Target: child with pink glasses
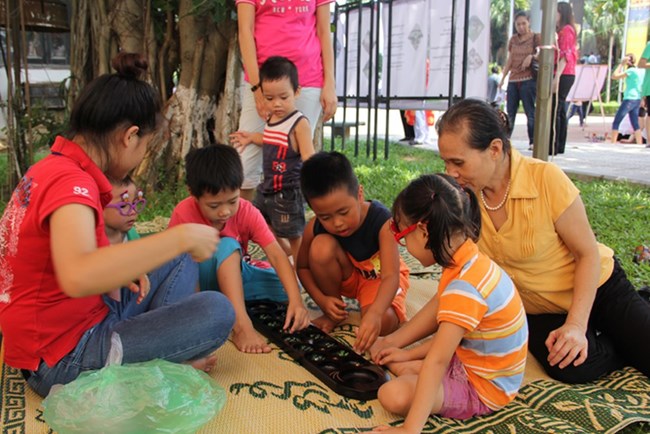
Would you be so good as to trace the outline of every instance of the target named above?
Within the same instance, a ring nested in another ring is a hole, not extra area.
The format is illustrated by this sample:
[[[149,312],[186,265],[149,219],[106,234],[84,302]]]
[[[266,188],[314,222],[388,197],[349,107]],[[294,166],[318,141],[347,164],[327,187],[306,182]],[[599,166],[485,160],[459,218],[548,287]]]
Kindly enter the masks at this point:
[[[135,222],[139,213],[143,210],[146,205],[146,200],[143,196],[143,192],[137,188],[132,178],[128,176],[122,180],[110,180],[112,185],[112,200],[104,209],[103,214],[106,234],[111,245],[117,244],[140,238],[134,227]],[[139,292],[137,303],[140,303],[149,291],[149,284],[148,279],[145,274],[137,283],[132,283],[128,288],[134,292]],[[121,289],[117,288],[107,294],[108,297],[119,302],[121,299]]]

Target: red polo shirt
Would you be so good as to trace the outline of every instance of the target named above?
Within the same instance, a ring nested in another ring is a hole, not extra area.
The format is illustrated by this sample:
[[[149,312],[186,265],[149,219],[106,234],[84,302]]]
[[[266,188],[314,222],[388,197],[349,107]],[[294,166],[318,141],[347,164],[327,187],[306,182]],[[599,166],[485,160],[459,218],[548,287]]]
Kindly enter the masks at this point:
[[[62,137],[56,137],[51,154],[30,168],[14,191],[0,222],[0,322],[5,344],[5,362],[12,367],[35,371],[42,359],[51,367],[74,349],[82,335],[90,328],[104,319],[109,310],[99,295],[80,298],[70,298],[61,291],[54,271],[50,246],[49,216],[60,207],[72,203],[84,204],[95,210],[96,219],[95,236],[99,247],[110,244],[105,234],[102,209],[111,199],[111,185],[103,173],[78,145]]]

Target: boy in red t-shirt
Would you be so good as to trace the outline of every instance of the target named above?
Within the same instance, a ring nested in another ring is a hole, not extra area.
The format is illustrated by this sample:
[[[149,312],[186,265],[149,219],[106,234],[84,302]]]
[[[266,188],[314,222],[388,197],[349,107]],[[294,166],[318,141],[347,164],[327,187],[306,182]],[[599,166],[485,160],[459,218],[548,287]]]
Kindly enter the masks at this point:
[[[278,243],[261,214],[249,201],[240,198],[240,188],[243,181],[243,171],[241,161],[237,151],[229,146],[218,144],[190,151],[186,158],[186,180],[191,196],[180,202],[173,211],[169,227],[184,223],[201,223],[219,229],[221,238],[217,251],[212,258],[199,264],[200,290],[219,290],[232,302],[236,317],[233,333],[233,342],[241,352],[264,353],[271,351],[265,339],[255,331],[246,310],[245,300],[267,299],[285,302],[288,298],[288,308],[284,328],[291,332],[303,329],[309,325],[308,313],[301,298],[297,279],[287,255]],[[248,255],[248,241],[253,241],[263,249],[270,264],[261,261],[251,262]]]

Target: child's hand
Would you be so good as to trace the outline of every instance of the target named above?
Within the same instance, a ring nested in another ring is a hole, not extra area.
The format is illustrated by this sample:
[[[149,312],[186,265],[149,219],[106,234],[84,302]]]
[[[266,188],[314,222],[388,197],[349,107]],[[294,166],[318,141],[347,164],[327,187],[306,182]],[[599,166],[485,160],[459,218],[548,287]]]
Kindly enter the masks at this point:
[[[131,282],[128,286],[129,290],[134,293],[139,293],[138,299],[135,303],[140,304],[150,291],[150,282],[147,275],[143,274],[138,278],[138,282]]]
[[[285,323],[282,330],[287,330],[288,328],[290,333],[301,330],[307,327],[310,323],[309,314],[301,300],[300,302],[290,303],[288,305]],[[291,328],[289,329],[289,325]]]
[[[326,296],[324,303],[320,306],[323,312],[330,318],[338,322],[340,322],[346,319],[349,313],[345,310],[347,306],[345,302],[338,297]]]
[[[212,257],[216,249],[220,239],[218,230],[212,227],[203,224],[187,223],[175,227],[181,228],[180,238],[182,245],[182,250],[189,253],[194,261],[201,262]]]
[[[248,144],[252,143],[252,133],[247,132],[243,131],[238,131],[230,134],[230,139],[231,143],[235,149],[242,153]]]
[[[412,360],[410,356],[409,351],[396,347],[391,347],[380,350],[373,359],[374,362],[379,365],[385,365],[389,363],[398,362],[406,362]]]
[[[361,322],[357,332],[357,337],[353,349],[360,354],[363,354],[376,340],[381,330],[381,315],[377,315],[370,311],[369,310],[366,314],[362,316]]]
[[[368,350],[370,354],[371,359],[373,362],[378,364],[378,354],[383,350],[392,346],[387,341],[385,337],[379,336],[375,341]]]

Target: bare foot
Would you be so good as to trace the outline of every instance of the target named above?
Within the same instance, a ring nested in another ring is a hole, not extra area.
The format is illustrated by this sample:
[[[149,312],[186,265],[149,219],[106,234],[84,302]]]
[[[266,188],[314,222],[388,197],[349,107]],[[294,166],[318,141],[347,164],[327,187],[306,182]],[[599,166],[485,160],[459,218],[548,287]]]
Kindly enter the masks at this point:
[[[216,363],[217,357],[215,353],[210,355],[203,358],[189,361],[185,362],[185,363],[189,364],[196,369],[201,370],[208,373],[213,369]]]
[[[240,328],[233,328],[232,340],[239,351],[246,353],[252,353],[256,354],[261,353],[267,353],[271,351],[271,348],[268,344],[265,338],[260,335],[251,325],[247,325]]]
[[[336,321],[332,319],[326,315],[323,315],[313,320],[312,319],[312,324],[319,329],[324,332],[329,334],[341,321]]]

